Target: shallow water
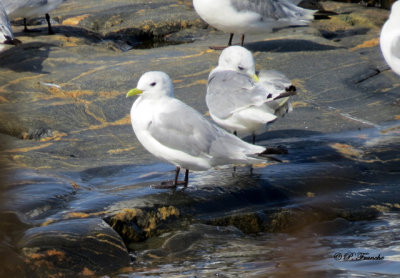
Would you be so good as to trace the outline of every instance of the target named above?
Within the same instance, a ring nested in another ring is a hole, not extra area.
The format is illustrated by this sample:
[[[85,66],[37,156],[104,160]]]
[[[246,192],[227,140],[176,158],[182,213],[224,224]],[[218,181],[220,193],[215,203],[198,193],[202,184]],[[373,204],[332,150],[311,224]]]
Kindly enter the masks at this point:
[[[397,277],[400,273],[400,221],[398,213],[386,213],[374,221],[344,222],[345,226],[333,234],[327,229],[332,223],[322,223],[313,228],[300,231],[294,234],[279,234],[263,233],[251,236],[243,234],[235,230],[217,232],[218,228],[193,227],[189,229],[202,232],[201,240],[196,241],[184,250],[162,257],[154,256],[149,258],[145,251],[138,252],[137,258],[133,265],[136,273],[122,274],[117,277],[255,277]]]

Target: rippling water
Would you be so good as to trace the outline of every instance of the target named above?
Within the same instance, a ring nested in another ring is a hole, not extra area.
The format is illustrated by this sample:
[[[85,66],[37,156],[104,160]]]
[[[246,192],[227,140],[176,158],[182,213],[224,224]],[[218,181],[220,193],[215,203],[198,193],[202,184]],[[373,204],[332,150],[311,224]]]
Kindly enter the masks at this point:
[[[396,277],[400,274],[400,222],[399,215],[395,213],[385,213],[375,221],[350,222],[339,220],[319,224],[294,234],[277,234],[265,233],[252,236],[242,234],[233,228],[229,231],[225,230],[218,232],[218,228],[198,226],[191,227],[192,231],[199,231],[202,235],[183,250],[162,257],[155,251],[153,255],[149,255],[147,250],[138,252],[137,259],[134,263],[135,273],[119,275],[119,277],[253,277]],[[193,239],[190,234],[186,237]]]

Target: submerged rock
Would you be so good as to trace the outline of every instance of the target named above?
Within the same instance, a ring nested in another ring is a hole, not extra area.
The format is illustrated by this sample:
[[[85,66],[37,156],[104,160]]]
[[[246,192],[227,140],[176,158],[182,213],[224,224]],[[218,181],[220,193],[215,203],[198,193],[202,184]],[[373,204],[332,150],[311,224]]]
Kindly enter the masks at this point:
[[[78,219],[58,222],[47,226],[28,229],[19,244],[26,262],[33,271],[40,277],[47,277],[55,275],[63,277],[71,277],[77,275],[85,276],[100,275],[115,272],[130,266],[130,257],[124,244],[118,234],[100,219],[92,218],[86,219]]]
[[[338,222],[345,230],[349,222],[374,219],[382,212],[397,212],[400,207],[398,200],[399,154],[400,85],[398,78],[386,67],[378,46],[379,31],[389,11],[347,3],[319,2],[322,8],[336,12],[327,19],[315,21],[308,27],[284,29],[271,34],[248,35],[246,47],[254,53],[258,69],[274,69],[284,72],[300,91],[293,99],[294,111],[271,125],[269,132],[259,136],[258,144],[268,146],[284,145],[290,153],[282,156],[283,163],[255,165],[251,176],[247,166],[238,166],[235,175],[230,167],[194,173],[188,188],[171,191],[152,189],[149,185],[173,178],[173,166],[161,163],[142,148],[131,129],[129,113],[132,102],[125,98],[126,92],[134,87],[143,72],[155,69],[165,71],[172,77],[177,97],[206,115],[207,111],[204,99],[208,74],[216,65],[220,52],[209,50],[210,45],[226,44],[226,35],[209,27],[196,15],[189,0],[156,0],[151,2],[140,0],[68,0],[51,14],[61,24],[53,26],[57,35],[21,33],[22,26],[14,26],[16,35],[23,43],[20,47],[6,48],[0,55],[0,161],[2,171],[3,192],[1,206],[6,213],[2,215],[0,257],[10,251],[10,263],[16,263],[15,268],[0,269],[0,274],[20,272],[44,277],[61,273],[66,276],[107,275],[129,266],[130,260],[126,245],[132,254],[154,259],[188,254],[194,249],[202,251],[203,240],[208,236],[224,243],[223,233],[228,234],[230,239],[245,233],[254,236],[264,232],[296,234],[300,230],[324,233]],[[272,261],[273,253],[267,250],[266,261]]]

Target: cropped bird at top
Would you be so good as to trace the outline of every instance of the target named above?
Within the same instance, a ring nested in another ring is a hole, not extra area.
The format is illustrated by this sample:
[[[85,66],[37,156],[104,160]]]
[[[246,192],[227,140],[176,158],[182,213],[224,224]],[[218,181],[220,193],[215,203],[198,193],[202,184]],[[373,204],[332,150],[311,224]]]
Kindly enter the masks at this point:
[[[139,80],[136,88],[129,91],[126,97],[140,95],[133,104],[130,112],[132,126],[135,134],[140,143],[153,155],[176,166],[176,172],[174,181],[162,183],[159,188],[175,187],[181,184],[187,187],[189,170],[202,171],[220,165],[243,163],[249,164],[263,162],[268,159],[278,160],[267,155],[265,147],[249,144],[211,123],[198,112],[189,106],[174,97],[174,93],[172,81],[166,73],[157,71],[151,71],[143,74]],[[178,178],[180,168],[186,168],[185,180],[181,183]]]
[[[200,17],[206,22],[217,29],[230,34],[228,46],[232,45],[232,39],[235,34],[241,34],[241,47],[244,43],[244,35],[250,33],[256,33],[271,32],[275,29],[291,26],[297,26],[308,25],[313,18],[316,11],[302,8],[296,5],[301,1],[297,0],[289,1],[291,0],[193,0],[193,6]],[[216,46],[210,48],[217,49],[221,49],[225,48]]]
[[[28,32],[32,31],[27,28],[27,19],[34,18],[44,15],[48,24],[48,34],[54,34],[54,32],[51,25],[49,12],[53,10],[59,6],[64,0],[1,0],[10,19],[23,18],[24,20],[24,31]]]
[[[0,2],[0,43],[7,44],[12,44],[16,45],[21,43],[20,41],[14,38],[9,19],[7,14],[3,6],[1,0]]]
[[[400,75],[400,1],[397,1],[392,4],[390,16],[383,26],[381,31],[380,40],[380,44],[381,50],[386,61],[393,71],[399,75]]]
[[[296,94],[296,89],[287,77],[281,73],[276,71],[261,71],[258,77],[256,74],[254,59],[252,53],[246,49],[240,46],[230,46],[222,51],[218,61],[218,65],[209,75],[207,86],[206,102],[212,119],[219,125],[239,136],[253,135],[253,144],[255,141],[255,136],[267,130],[267,123],[273,122],[279,117],[292,110],[292,108],[289,102],[289,97]]]

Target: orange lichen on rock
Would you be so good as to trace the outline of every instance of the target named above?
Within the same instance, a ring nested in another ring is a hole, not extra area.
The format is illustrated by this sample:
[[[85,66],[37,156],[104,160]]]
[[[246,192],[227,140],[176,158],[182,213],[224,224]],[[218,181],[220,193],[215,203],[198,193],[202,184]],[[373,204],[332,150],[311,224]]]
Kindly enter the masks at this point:
[[[172,206],[168,206],[170,207],[164,207],[158,208],[158,212],[157,215],[161,220],[165,220],[171,216],[176,216],[177,218],[180,214],[180,211],[176,208]]]
[[[120,149],[116,149],[108,150],[107,153],[110,154],[119,154],[125,152],[129,152],[135,149],[135,147],[129,147],[127,148]]]
[[[37,146],[32,147],[18,148],[6,150],[3,152],[10,153],[23,153],[31,151],[45,148],[51,145],[52,145],[52,143],[49,143],[45,144],[41,144]]]
[[[86,14],[78,16],[74,17],[71,17],[66,19],[61,23],[64,25],[68,25],[75,26],[79,24],[80,22],[90,16],[88,15],[90,14]]]
[[[361,152],[353,147],[347,144],[337,143],[336,143],[329,145],[344,156],[351,159],[357,158],[361,156]]]
[[[375,38],[370,40],[365,41],[362,43],[352,48],[349,49],[352,51],[354,51],[359,49],[366,48],[375,47],[379,45],[379,38]]]

